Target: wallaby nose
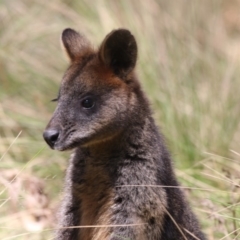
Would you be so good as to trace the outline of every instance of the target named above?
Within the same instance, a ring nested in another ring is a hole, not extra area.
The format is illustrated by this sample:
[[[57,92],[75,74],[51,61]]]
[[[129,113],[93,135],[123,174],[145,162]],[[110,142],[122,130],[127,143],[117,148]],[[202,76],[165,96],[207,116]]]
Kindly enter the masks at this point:
[[[45,130],[43,134],[43,136],[45,140],[51,148],[53,148],[57,140],[59,135],[59,131],[55,129],[48,129],[50,130]]]

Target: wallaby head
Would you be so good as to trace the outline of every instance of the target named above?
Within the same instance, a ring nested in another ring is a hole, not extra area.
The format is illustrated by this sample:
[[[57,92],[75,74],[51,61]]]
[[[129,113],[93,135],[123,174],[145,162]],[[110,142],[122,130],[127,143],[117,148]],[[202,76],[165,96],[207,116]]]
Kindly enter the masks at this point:
[[[137,95],[141,93],[140,87],[134,76],[134,69],[137,59],[137,45],[134,37],[128,30],[122,29],[115,30],[109,33],[105,38],[97,51],[92,48],[88,40],[82,35],[71,29],[65,29],[62,34],[62,42],[67,54],[70,59],[70,65],[65,74],[62,80],[58,96],[56,100],[58,103],[57,107],[43,135],[50,147],[61,151],[74,148],[79,146],[92,144],[109,139],[120,133],[131,124],[132,120],[137,118],[140,113],[138,109],[144,109],[144,105],[140,108],[136,106],[140,101],[136,101]]]

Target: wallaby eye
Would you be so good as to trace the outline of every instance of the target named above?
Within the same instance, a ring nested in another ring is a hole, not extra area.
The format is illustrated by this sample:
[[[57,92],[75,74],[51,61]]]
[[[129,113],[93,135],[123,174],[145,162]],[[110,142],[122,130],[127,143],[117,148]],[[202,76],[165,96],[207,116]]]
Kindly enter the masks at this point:
[[[58,100],[58,98],[55,98],[50,101],[54,102],[57,102]]]
[[[94,106],[95,102],[93,98],[89,97],[85,98],[81,103],[82,107],[88,109],[92,108]]]

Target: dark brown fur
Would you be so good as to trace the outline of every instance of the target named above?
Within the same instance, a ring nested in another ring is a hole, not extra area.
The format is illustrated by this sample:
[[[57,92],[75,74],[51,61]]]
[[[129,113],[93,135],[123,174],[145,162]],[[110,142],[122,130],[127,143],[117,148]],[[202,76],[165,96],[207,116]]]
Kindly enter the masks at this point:
[[[135,39],[128,30],[121,29],[113,31],[106,36],[98,51],[94,51],[88,41],[81,35],[71,29],[66,29],[63,33],[62,38],[63,44],[72,63],[63,77],[59,93],[57,107],[44,133],[44,138],[52,148],[61,151],[71,149],[75,149],[71,158],[66,178],[65,195],[59,216],[59,228],[56,233],[56,240],[116,240],[120,239],[143,240],[159,240],[206,239],[199,228],[199,224],[189,207],[175,177],[173,170],[170,156],[165,146],[163,138],[158,131],[151,114],[148,102],[142,91],[134,71],[137,57],[137,47]]]

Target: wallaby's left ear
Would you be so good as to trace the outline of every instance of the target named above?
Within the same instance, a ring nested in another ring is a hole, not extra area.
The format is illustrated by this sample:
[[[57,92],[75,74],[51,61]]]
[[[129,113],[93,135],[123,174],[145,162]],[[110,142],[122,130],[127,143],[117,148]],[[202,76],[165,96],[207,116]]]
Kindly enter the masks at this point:
[[[91,44],[89,42],[85,37],[74,30],[69,28],[68,28],[64,30],[62,34],[62,43],[65,49],[67,54],[71,61],[74,61],[81,58],[83,56],[87,54],[92,52]]]
[[[101,60],[105,65],[109,67],[117,74],[127,74],[131,71],[132,71],[136,64],[137,58],[137,45],[134,36],[128,30],[124,29],[117,29],[119,30],[115,30],[108,34],[102,43],[99,50],[99,56]]]

